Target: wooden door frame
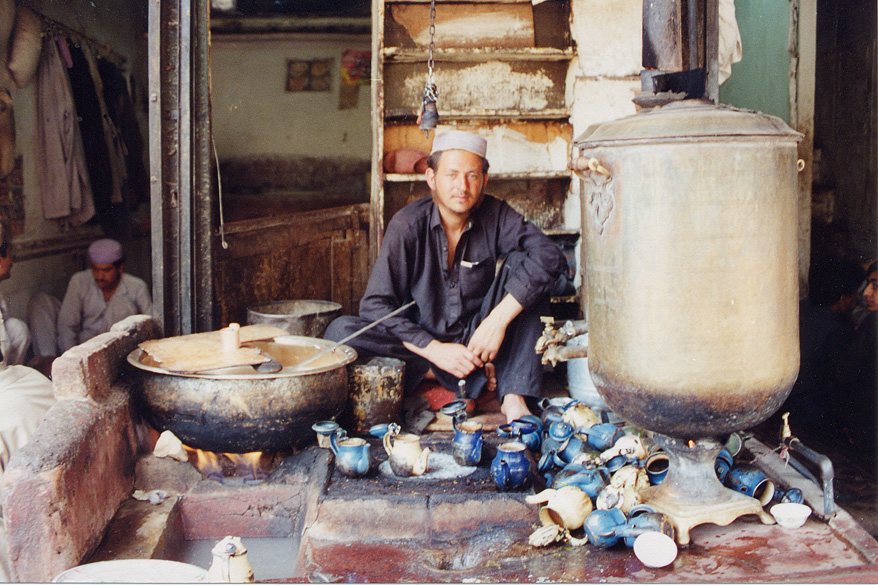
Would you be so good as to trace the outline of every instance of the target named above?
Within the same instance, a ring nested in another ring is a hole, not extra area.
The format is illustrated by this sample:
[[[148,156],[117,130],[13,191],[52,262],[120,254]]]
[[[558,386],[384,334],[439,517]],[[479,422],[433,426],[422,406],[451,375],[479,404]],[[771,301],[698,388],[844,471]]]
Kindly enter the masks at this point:
[[[148,4],[149,125],[150,192],[154,314],[164,326],[164,335],[178,335],[211,329],[213,309],[212,262],[213,205],[210,156],[211,132],[209,98],[209,34],[210,0],[159,0]]]

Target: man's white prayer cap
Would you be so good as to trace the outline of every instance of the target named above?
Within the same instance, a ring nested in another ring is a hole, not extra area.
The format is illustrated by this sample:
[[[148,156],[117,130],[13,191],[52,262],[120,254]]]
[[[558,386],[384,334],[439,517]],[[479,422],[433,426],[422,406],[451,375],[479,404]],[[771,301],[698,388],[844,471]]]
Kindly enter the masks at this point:
[[[92,264],[111,264],[123,258],[123,252],[121,244],[117,241],[112,239],[101,239],[92,243],[89,247],[88,251]]]
[[[467,132],[459,131],[447,131],[434,137],[431,153],[447,150],[462,150],[474,153],[483,158],[486,158],[487,144],[486,140],[481,137]]]

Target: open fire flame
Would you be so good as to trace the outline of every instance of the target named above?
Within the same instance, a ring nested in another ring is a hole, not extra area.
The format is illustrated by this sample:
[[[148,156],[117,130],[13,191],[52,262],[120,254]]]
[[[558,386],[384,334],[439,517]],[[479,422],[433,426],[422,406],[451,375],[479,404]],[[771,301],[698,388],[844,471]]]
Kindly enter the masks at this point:
[[[232,483],[233,477],[246,485],[259,483],[267,478],[274,465],[273,457],[263,457],[264,453],[259,451],[247,453],[216,453],[183,446],[189,455],[189,462],[200,471],[205,478],[224,483]]]

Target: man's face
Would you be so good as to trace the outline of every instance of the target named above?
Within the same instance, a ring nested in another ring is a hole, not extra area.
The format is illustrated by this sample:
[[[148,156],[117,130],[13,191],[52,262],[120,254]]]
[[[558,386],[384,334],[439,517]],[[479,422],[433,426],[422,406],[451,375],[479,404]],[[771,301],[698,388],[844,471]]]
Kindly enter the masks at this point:
[[[3,240],[0,244],[0,281],[10,278],[11,269],[13,261],[10,247],[7,241]]]
[[[878,272],[870,272],[867,278],[867,285],[863,292],[863,296],[866,302],[866,305],[869,311],[874,311],[878,310]]]
[[[441,212],[463,217],[468,217],[470,212],[480,203],[484,195],[487,180],[487,176],[483,171],[483,160],[477,155],[468,151],[458,150],[447,150],[441,156],[436,171],[428,168],[425,173],[427,182],[432,192],[434,201],[440,208]]]
[[[122,273],[124,264],[117,266],[111,263],[107,264],[92,264],[92,273],[98,287],[103,291],[113,291],[118,286]]]

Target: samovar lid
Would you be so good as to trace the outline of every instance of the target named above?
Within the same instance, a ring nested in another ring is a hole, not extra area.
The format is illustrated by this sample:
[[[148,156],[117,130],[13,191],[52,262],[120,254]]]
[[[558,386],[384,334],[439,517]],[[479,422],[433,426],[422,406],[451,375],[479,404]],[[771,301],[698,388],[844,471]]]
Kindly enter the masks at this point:
[[[660,107],[643,110],[634,115],[593,125],[573,142],[577,148],[588,148],[607,145],[661,141],[712,139],[719,137],[745,137],[766,138],[801,141],[804,136],[791,128],[780,118],[762,113],[724,105],[716,105],[704,100],[685,100]]]

